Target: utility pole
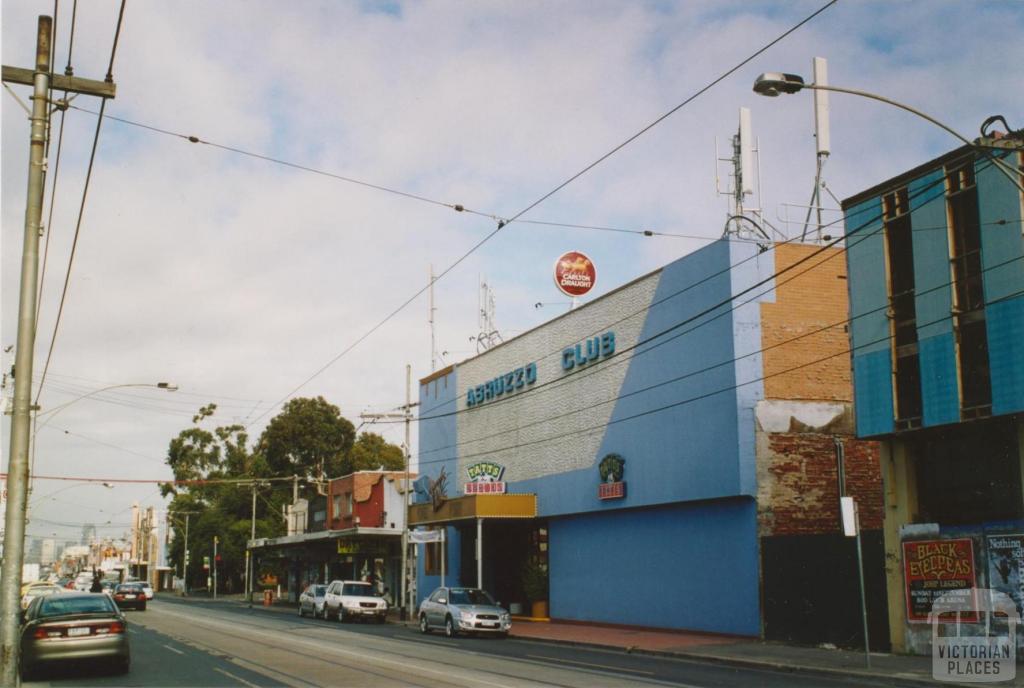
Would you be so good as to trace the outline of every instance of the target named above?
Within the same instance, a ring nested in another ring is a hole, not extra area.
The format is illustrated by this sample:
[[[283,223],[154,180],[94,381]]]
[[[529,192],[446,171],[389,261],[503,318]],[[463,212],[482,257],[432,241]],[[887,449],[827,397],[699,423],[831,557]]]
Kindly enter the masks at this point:
[[[58,78],[51,74],[50,56],[53,31],[52,17],[38,16],[35,70],[2,67],[2,81],[33,86],[30,134],[30,149],[21,274],[14,392],[13,396],[7,483],[8,496],[5,517],[5,544],[0,583],[0,684],[14,687],[18,679],[20,594],[24,553],[29,466],[33,354],[35,340],[39,246],[46,162],[45,155],[50,108],[49,93],[51,88],[62,88],[84,94],[114,98],[114,84],[69,77]]]
[[[251,550],[247,544],[246,551],[246,565],[245,574],[246,598],[250,607],[252,604],[252,573]],[[251,533],[250,541],[255,539],[255,523],[257,488],[260,484],[254,481],[251,485],[252,489]]]
[[[401,540],[400,608],[400,619],[405,620],[411,617],[411,597],[408,593],[410,579],[407,575],[408,525],[408,513],[410,505],[410,486],[411,482],[410,463],[411,458],[410,439],[410,425],[413,418],[412,409],[420,404],[411,402],[411,365],[407,364],[406,369],[406,404],[396,409],[402,413],[368,413],[360,414],[361,420],[373,422],[377,420],[392,419],[401,419],[405,421],[405,433],[404,460],[405,464],[404,501],[405,511],[403,515],[403,526]]]
[[[217,577],[218,561],[217,556],[218,558],[217,550],[219,539],[216,535],[213,538],[213,560],[212,564],[213,568],[213,599],[217,599],[217,586],[218,582]]]

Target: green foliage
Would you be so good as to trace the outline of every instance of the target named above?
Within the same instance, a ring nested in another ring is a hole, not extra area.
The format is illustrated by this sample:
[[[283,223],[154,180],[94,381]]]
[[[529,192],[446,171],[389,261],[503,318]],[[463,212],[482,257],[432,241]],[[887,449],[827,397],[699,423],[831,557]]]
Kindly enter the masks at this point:
[[[529,602],[544,601],[548,600],[548,573],[546,567],[534,561],[530,561],[523,568],[521,574],[521,580],[523,591]]]
[[[405,457],[401,448],[388,442],[380,435],[364,431],[356,440],[342,468],[342,474],[363,470],[402,470],[405,466]]]
[[[339,409],[321,397],[292,399],[286,403],[282,412],[270,421],[259,441],[259,451],[265,457],[272,474],[283,476],[298,475],[304,477],[336,477],[346,473],[344,461],[355,441],[355,429],[351,422],[341,416]]]

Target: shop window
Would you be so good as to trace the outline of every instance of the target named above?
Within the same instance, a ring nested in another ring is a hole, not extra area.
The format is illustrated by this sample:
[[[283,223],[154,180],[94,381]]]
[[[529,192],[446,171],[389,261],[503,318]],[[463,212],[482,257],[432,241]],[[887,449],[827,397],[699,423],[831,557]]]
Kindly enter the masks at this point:
[[[891,323],[892,348],[894,355],[894,379],[897,427],[901,429],[919,426],[922,409],[916,313],[911,219],[907,189],[905,187],[883,196],[884,228],[887,252],[889,289],[889,315]]]
[[[977,193],[972,160],[947,170],[947,198],[950,233],[950,264],[954,284],[953,323],[957,338],[962,409],[965,417],[972,417],[991,414],[991,388],[985,320],[980,229]]]
[[[442,543],[438,542],[424,543],[424,571],[425,575],[441,575],[441,569]]]

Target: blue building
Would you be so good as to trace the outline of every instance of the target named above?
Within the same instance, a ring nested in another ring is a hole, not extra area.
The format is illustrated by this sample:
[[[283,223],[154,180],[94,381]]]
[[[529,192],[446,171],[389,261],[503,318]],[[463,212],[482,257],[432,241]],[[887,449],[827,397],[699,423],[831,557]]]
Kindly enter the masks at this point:
[[[810,245],[720,240],[473,358],[438,371],[420,381],[419,489],[409,517],[410,526],[444,531],[446,542],[419,546],[417,602],[442,583],[483,586],[517,613],[534,614],[522,574],[526,566],[546,572],[548,615],[556,619],[744,635],[856,642],[860,621],[856,576],[824,577],[821,568],[853,556],[838,527],[836,445],[846,445],[850,489],[864,496],[865,512],[878,538],[870,555],[881,561],[881,499],[874,445],[853,439],[849,367],[842,325],[846,312],[845,268],[839,250]],[[849,626],[828,616],[831,609],[850,603]],[[805,262],[814,267],[777,279],[780,269]],[[793,611],[810,607],[820,612],[812,623]],[[884,622],[884,597],[874,615]]]
[[[1019,188],[1022,140],[1010,136],[960,148],[843,201],[846,225],[857,435],[882,441],[882,464],[887,496],[885,534],[891,643],[897,651],[927,652],[930,628],[925,618],[936,591],[987,585],[1008,592],[1021,606],[1022,549],[1010,545],[1024,545],[1024,505],[1021,480],[1024,451],[1024,240],[1022,233],[1022,194]],[[930,563],[917,560],[928,552],[948,552],[952,546],[958,553],[956,560],[963,573],[958,583],[936,583],[945,574],[939,571],[929,580]]]

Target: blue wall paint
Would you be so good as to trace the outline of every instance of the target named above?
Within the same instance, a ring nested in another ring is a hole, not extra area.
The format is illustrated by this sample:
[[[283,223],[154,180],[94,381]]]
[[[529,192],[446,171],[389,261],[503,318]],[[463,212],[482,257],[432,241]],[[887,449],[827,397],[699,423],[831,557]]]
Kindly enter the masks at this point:
[[[984,290],[986,302],[986,324],[992,385],[993,415],[1024,412],[1024,298],[1020,295],[1024,287],[1024,239],[1021,222],[1021,194],[1003,174],[984,158],[975,163],[982,239],[982,257],[984,269]],[[1019,155],[1004,158],[1009,164],[1016,165],[1020,160]]]
[[[922,423],[926,427],[957,422],[960,420],[959,405],[959,390],[954,338],[952,332],[919,340],[919,356],[922,391],[923,413]]]
[[[854,390],[856,409],[857,435],[863,437],[867,437],[890,433],[894,431],[894,410],[892,394],[892,366],[890,353],[888,349],[854,357]]]
[[[732,242],[730,246],[730,264],[736,266],[731,270],[732,294],[745,294],[738,298],[732,316],[734,356],[734,377],[738,385],[735,394],[739,472],[739,494],[757,495],[755,431],[755,409],[757,402],[764,399],[764,373],[761,302],[774,302],[776,297],[774,276],[776,268],[775,251],[761,253],[759,247],[748,243]],[[753,286],[765,281],[763,286]]]
[[[885,312],[889,303],[885,256],[885,244],[880,217],[881,203],[877,197],[850,208],[844,216],[847,236],[847,260],[851,322],[851,338],[856,356],[889,349],[890,324]]]
[[[759,568],[755,501],[751,499],[728,500],[553,519],[549,524],[550,552],[550,614],[555,618],[694,630],[754,636],[760,633]]]
[[[986,307],[986,325],[989,349],[990,369],[992,384],[992,411],[994,415],[1024,412],[1024,296],[991,304]]]
[[[915,286],[915,304],[919,340],[952,332],[952,322],[949,316],[952,302],[950,256],[947,227],[947,216],[945,198],[941,193],[944,171],[939,169],[907,184],[913,210],[911,212],[912,244]],[[922,371],[926,364],[922,360]]]
[[[419,474],[437,478],[443,466],[448,477],[448,494],[453,495],[458,492],[457,485],[458,480],[456,455],[457,433],[456,417],[453,413],[457,408],[456,398],[460,396],[457,368],[452,372],[425,385],[420,385],[419,398],[421,418],[430,418],[419,423],[419,443],[418,470]]]

